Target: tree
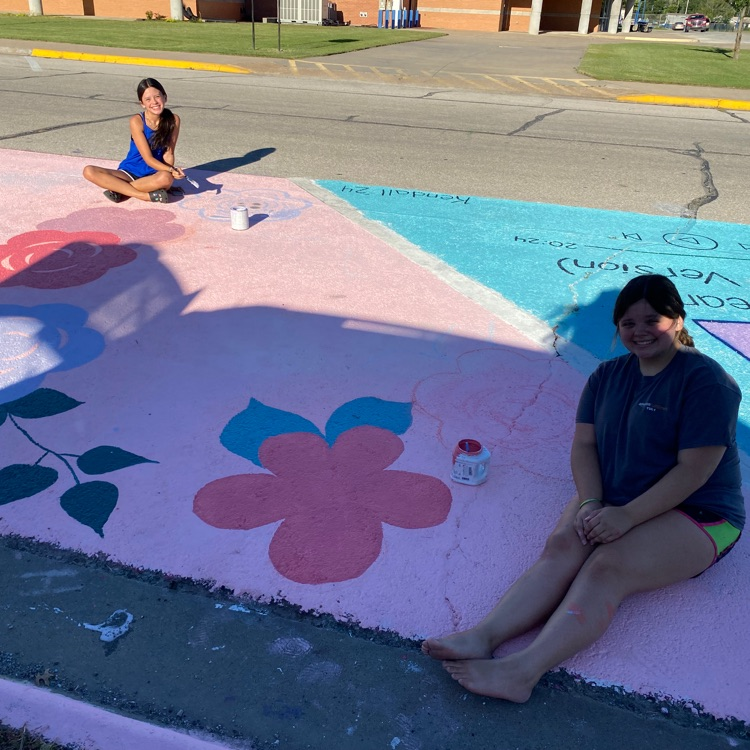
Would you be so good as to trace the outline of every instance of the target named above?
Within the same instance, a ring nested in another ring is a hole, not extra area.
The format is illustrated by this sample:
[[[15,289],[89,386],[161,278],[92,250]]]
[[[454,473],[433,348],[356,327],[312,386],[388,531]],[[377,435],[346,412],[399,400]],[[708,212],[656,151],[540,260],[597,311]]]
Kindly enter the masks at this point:
[[[725,0],[705,0],[700,6],[700,10],[696,11],[704,13],[713,21],[718,21],[721,19],[731,18],[734,12],[732,6]]]
[[[733,59],[738,61],[740,54],[740,48],[744,24],[744,20],[748,10],[748,0],[729,0],[730,5],[738,15],[738,21],[735,41],[733,53]]]

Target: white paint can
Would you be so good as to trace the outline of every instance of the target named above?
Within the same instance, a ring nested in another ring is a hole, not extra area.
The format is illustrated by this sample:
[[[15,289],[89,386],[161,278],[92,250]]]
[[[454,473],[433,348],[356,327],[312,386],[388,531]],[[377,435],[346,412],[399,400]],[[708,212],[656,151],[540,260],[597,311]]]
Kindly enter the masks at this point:
[[[487,481],[489,471],[490,451],[478,441],[473,439],[461,439],[453,452],[453,464],[451,474],[452,481],[474,486],[479,485]]]
[[[247,207],[242,205],[238,205],[231,208],[231,228],[234,230],[245,230],[249,228],[249,216]]]

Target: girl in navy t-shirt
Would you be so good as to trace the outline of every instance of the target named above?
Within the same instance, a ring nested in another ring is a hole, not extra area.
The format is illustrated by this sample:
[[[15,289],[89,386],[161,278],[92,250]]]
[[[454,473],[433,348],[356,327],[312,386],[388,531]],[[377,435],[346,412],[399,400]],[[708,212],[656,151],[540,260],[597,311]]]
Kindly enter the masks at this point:
[[[454,679],[471,692],[524,703],[543,674],[596,641],[607,630],[622,600],[630,594],[654,590],[697,576],[728,552],[740,536],[745,517],[735,433],[741,394],[735,381],[712,359],[698,352],[684,327],[685,307],[672,281],[661,275],[642,275],[631,280],[619,294],[612,317],[619,336],[629,354],[601,364],[590,378],[580,400],[570,462],[577,493],[566,507],[537,562],[512,585],[489,614],[476,627],[439,638],[426,639],[422,651],[441,662]],[[543,628],[528,647],[497,660],[491,657],[499,645],[539,625]]]

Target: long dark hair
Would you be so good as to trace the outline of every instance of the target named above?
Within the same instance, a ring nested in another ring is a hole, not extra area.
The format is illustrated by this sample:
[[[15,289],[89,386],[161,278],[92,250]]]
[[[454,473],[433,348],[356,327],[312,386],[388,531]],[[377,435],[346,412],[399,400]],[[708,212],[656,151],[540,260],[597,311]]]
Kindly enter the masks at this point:
[[[641,300],[645,300],[657,313],[673,320],[686,317],[684,304],[673,282],[663,275],[655,274],[648,274],[635,277],[628,282],[618,295],[613,310],[613,323],[617,327],[620,321],[630,307]],[[681,344],[693,347],[695,342],[683,326],[677,337]]]
[[[149,140],[152,149],[165,149],[170,146],[176,125],[176,120],[174,115],[171,110],[165,107],[161,113],[158,127]],[[167,98],[166,90],[158,80],[151,78],[147,78],[140,81],[137,87],[138,102],[142,102],[142,98],[145,91],[149,88],[155,88],[164,96],[165,102]]]

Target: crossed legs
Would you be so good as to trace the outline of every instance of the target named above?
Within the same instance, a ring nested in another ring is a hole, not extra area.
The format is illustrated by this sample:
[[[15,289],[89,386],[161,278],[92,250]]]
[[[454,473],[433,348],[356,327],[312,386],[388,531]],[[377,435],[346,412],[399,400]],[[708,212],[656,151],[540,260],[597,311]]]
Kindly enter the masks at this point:
[[[149,193],[161,189],[166,190],[170,188],[174,180],[170,173],[162,170],[158,171],[151,175],[137,179],[131,182],[127,175],[122,171],[89,165],[84,168],[83,173],[84,178],[103,189],[145,201],[151,201]]]
[[[564,511],[539,560],[513,584],[491,612],[475,628],[440,638],[429,638],[422,645],[423,652],[442,661],[447,671],[464,687],[472,692],[524,703],[544,673],[597,640],[606,630],[622,600],[630,594],[656,589],[687,579],[705,570],[713,560],[713,545],[701,530],[679,513],[670,511],[636,527],[615,542],[595,547],[581,545],[573,528],[573,519],[579,507],[576,497]],[[543,623],[542,631],[526,649],[500,659],[491,659],[493,652],[501,643]]]

